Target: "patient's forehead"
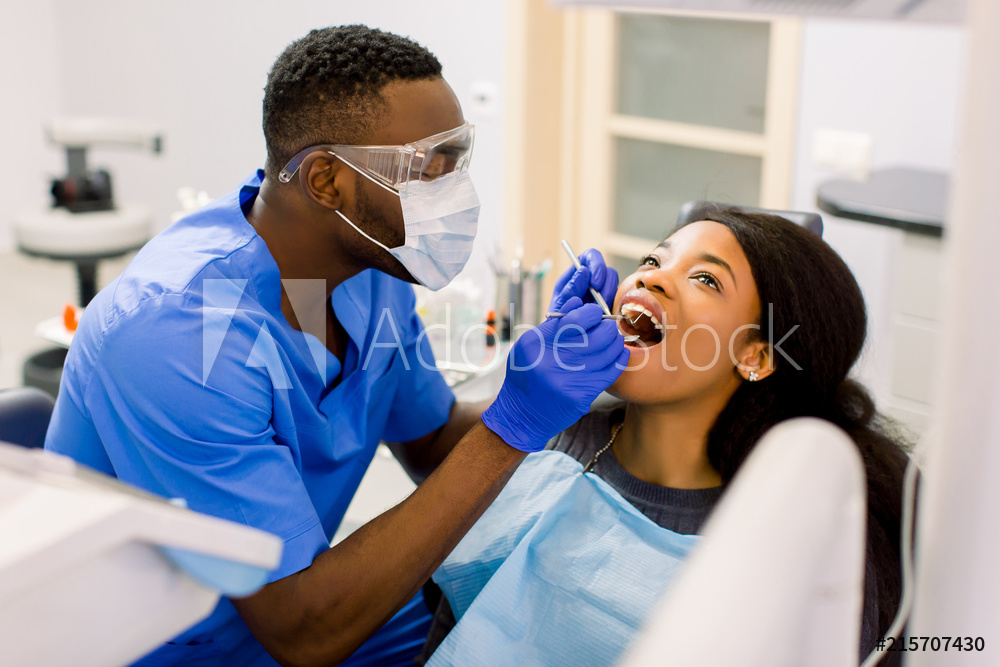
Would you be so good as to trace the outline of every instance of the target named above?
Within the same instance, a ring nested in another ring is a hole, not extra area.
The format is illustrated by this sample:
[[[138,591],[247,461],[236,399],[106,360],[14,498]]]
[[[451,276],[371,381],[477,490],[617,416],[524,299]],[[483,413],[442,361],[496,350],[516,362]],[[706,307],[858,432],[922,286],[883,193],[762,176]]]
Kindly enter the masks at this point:
[[[677,256],[693,260],[708,255],[722,259],[732,270],[737,290],[741,292],[748,291],[756,292],[756,286],[749,263],[738,241],[729,228],[718,222],[704,220],[688,224],[678,229],[660,244],[656,250],[669,258]]]
[[[676,230],[662,242],[659,247],[676,252],[699,252],[708,248],[732,253],[733,258],[739,257],[746,261],[741,247],[732,233],[725,225],[714,221],[704,220],[687,224]]]

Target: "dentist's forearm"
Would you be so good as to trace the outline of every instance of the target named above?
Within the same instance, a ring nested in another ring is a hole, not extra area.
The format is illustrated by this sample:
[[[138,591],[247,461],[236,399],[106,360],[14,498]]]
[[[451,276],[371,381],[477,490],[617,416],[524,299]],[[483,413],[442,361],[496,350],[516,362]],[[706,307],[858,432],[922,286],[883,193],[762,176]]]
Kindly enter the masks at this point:
[[[403,502],[368,523],[337,546],[319,555],[309,568],[268,585],[251,597],[232,601],[263,647],[283,665],[333,665],[346,659],[414,595],[494,499],[526,454],[509,446],[479,421],[457,445],[434,473]]]

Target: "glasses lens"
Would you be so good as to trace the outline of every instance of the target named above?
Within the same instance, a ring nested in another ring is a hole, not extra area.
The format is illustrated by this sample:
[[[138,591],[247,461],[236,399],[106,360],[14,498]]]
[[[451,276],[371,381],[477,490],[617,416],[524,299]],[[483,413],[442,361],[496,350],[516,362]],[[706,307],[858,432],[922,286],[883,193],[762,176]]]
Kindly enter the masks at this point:
[[[447,133],[436,143],[427,146],[420,161],[417,175],[411,170],[410,177],[422,180],[433,180],[442,176],[467,169],[471,158],[474,135],[472,125],[465,125],[451,132]]]
[[[310,152],[324,150],[340,158],[385,186],[398,190],[411,181],[430,181],[443,176],[468,169],[471,158],[474,139],[473,125],[465,124],[454,129],[405,146],[377,146],[317,145],[305,149],[291,159],[279,175],[281,182],[288,183]]]
[[[397,185],[401,170],[401,163],[405,156],[401,155],[397,148],[389,148],[383,149],[373,148],[375,149],[353,151],[355,162],[391,186]]]

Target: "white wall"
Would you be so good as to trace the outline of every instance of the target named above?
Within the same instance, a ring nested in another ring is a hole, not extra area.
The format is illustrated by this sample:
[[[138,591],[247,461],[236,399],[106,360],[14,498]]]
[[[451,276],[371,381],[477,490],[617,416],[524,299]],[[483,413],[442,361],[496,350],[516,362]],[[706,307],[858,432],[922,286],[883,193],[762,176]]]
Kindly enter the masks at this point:
[[[811,158],[814,132],[824,128],[866,133],[874,139],[872,167],[910,166],[949,171],[956,162],[956,131],[965,49],[964,29],[959,27],[872,22],[809,20],[804,25],[800,96],[792,207],[799,210],[815,210],[816,190],[819,183],[839,175],[815,166]],[[826,239],[848,261],[864,292],[870,315],[869,344],[859,369],[859,376],[882,397],[888,388],[890,358],[890,313],[895,262],[902,232],[864,223],[841,220],[824,213]]]
[[[120,0],[36,0],[7,8],[0,24],[0,54],[6,100],[0,137],[6,158],[0,162],[0,193],[6,206],[0,217],[0,250],[11,245],[10,218],[16,208],[46,206],[48,179],[64,171],[62,152],[45,144],[42,124],[52,114],[125,116],[159,122],[166,130],[166,151],[160,156],[108,149],[91,151],[90,164],[113,170],[118,200],[143,203],[153,210],[158,226],[164,226],[177,206],[177,188],[188,184],[217,196],[227,192],[265,160],[260,118],[262,90],[270,64],[285,46],[314,27],[358,21],[410,36],[436,52],[469,117],[478,127],[473,170],[483,206],[480,239],[467,275],[486,277],[485,252],[499,240],[503,203],[503,101],[506,34],[504,0],[440,0],[432,4],[387,0],[369,2],[308,0],[287,6],[261,0],[153,3]],[[874,138],[874,167],[904,164],[949,170],[954,161],[956,112],[963,63],[964,31],[957,27],[809,20],[804,29],[793,208],[814,210],[816,185],[835,174],[816,168],[811,161],[812,136],[819,127],[864,132]],[[893,260],[900,232],[828,217],[826,237],[848,261],[863,287],[871,314],[870,345],[861,367],[861,377],[881,394],[888,382],[889,316]],[[477,114],[470,98],[477,82],[494,83],[500,92],[493,115]]]
[[[468,119],[478,124],[473,172],[483,205],[481,246],[488,247],[498,235],[501,201],[502,103],[492,118],[475,113],[470,102],[473,84],[484,80],[502,88],[505,32],[503,0],[439,0],[432,5],[394,0],[371,2],[315,0],[286,4],[256,0],[209,2],[190,0],[156,3],[121,0],[49,0],[41,3],[20,3],[27,31],[23,32],[4,18],[1,30],[12,33],[2,43],[4,63],[17,62],[26,52],[43,56],[22,74],[19,88],[29,92],[36,70],[45,70],[44,82],[52,90],[57,80],[60,104],[53,104],[54,92],[47,93],[45,105],[33,99],[28,109],[8,104],[18,112],[17,123],[4,123],[4,134],[24,134],[12,155],[33,155],[20,175],[19,187],[4,200],[39,206],[45,198],[24,195],[46,190],[49,175],[43,166],[51,164],[61,173],[63,157],[58,150],[30,137],[41,137],[42,122],[53,113],[136,118],[161,123],[165,130],[165,152],[158,156],[131,150],[95,149],[88,156],[89,166],[106,166],[113,174],[117,201],[141,203],[151,208],[158,228],[166,225],[177,206],[176,190],[191,185],[215,197],[227,193],[264,161],[265,151],[261,125],[261,99],[268,69],[285,46],[314,28],[347,23],[364,23],[411,37],[431,49],[443,63],[445,75],[462,102]],[[2,174],[17,168],[8,158]]]
[[[0,114],[0,146],[4,152],[0,164],[0,201],[4,202],[0,215],[0,253],[13,249],[13,217],[18,209],[42,207],[48,205],[48,176],[64,171],[64,159],[48,150],[39,119],[53,114],[58,106],[57,77],[59,53],[56,46],[54,0],[35,0],[5,4],[0,22],[0,89],[4,106]]]

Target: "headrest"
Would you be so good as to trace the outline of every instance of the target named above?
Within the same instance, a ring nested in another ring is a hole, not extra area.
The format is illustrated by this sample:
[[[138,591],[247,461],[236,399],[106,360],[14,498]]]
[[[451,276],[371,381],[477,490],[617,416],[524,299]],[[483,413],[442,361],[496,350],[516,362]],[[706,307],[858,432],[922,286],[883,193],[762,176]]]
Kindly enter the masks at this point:
[[[681,206],[677,219],[677,226],[705,219],[707,214],[729,208],[736,208],[746,212],[763,213],[780,216],[813,232],[822,238],[823,222],[820,214],[808,212],[786,211],[745,206],[737,206],[717,202],[699,201],[689,201]]]

